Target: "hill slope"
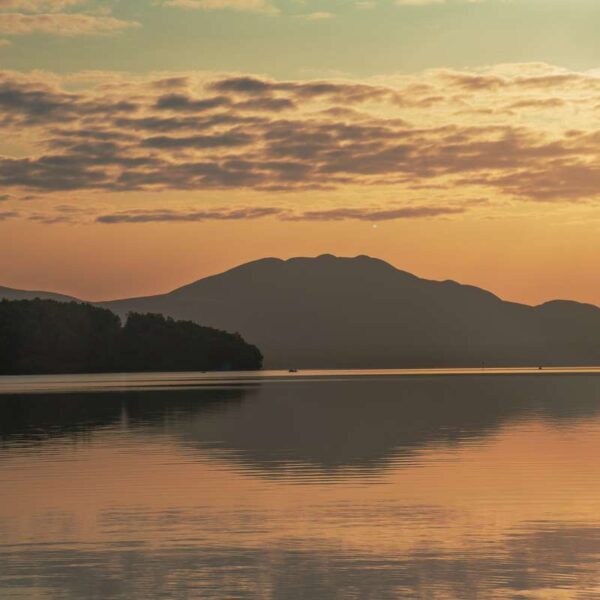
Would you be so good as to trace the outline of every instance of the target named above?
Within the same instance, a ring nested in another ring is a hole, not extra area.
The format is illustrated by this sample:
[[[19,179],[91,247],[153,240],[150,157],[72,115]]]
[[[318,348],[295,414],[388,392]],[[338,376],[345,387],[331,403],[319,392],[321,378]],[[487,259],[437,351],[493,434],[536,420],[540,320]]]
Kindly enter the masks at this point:
[[[51,292],[37,291],[21,290],[0,286],[0,299],[13,300],[32,300],[38,298],[44,300],[54,300],[64,302],[79,301],[77,298]]]
[[[238,332],[263,351],[266,367],[373,368],[458,366],[500,365],[583,365],[600,364],[600,309],[594,306],[564,301],[555,301],[536,307],[506,302],[484,290],[450,281],[439,282],[421,279],[379,260],[364,256],[345,258],[324,255],[316,258],[265,259],[245,264],[224,273],[203,279],[164,295],[107,302],[102,305],[122,315],[128,312],[158,312],[180,319],[189,319],[207,326]]]

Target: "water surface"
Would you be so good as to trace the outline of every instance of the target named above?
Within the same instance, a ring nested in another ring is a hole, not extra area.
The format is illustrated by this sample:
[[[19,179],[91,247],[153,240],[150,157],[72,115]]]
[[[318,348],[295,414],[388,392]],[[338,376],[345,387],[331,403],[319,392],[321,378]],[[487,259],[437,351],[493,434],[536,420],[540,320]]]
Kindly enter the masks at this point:
[[[595,371],[474,370],[446,372],[344,372],[119,375],[0,378],[0,598],[249,598],[283,599],[376,598],[598,598],[600,592],[600,376]]]

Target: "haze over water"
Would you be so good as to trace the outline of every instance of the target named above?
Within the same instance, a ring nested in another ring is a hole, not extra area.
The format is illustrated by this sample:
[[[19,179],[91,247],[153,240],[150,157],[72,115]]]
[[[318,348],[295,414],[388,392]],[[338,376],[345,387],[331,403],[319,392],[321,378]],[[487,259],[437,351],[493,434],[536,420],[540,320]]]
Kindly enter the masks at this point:
[[[252,375],[153,375],[2,378],[0,390],[0,598],[375,598],[596,598],[600,592],[600,474],[597,463],[600,447],[600,379],[596,373],[475,372],[426,374],[328,372]]]

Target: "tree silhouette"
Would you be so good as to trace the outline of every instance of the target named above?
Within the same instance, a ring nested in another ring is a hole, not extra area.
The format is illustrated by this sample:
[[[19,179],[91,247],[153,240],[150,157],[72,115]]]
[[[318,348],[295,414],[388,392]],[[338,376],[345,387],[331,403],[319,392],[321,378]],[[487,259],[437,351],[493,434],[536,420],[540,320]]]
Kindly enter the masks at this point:
[[[256,347],[246,343],[239,334],[232,334],[186,321],[178,321],[155,314],[130,313],[123,327],[119,318],[111,311],[82,303],[34,299],[36,300],[0,301],[0,374],[68,373],[130,371],[248,370],[262,368],[262,355]]]

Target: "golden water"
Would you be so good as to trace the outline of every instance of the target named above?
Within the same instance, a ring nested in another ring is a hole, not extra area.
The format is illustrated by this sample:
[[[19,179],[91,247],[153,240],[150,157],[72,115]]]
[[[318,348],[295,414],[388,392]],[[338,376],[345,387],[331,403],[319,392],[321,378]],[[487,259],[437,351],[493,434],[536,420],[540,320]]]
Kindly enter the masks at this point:
[[[469,370],[449,372],[319,372],[212,375],[188,374],[10,377],[0,379],[0,598],[214,598],[319,599],[340,598],[600,598],[600,375],[592,371]]]

